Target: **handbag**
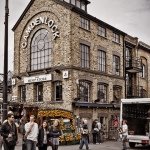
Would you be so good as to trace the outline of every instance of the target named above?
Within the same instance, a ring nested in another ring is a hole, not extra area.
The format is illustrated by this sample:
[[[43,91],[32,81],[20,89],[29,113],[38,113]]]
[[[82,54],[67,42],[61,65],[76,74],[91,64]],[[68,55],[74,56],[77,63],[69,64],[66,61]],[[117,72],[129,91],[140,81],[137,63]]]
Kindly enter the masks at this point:
[[[47,142],[48,147],[49,146],[53,146],[53,143],[52,138],[49,138]]]

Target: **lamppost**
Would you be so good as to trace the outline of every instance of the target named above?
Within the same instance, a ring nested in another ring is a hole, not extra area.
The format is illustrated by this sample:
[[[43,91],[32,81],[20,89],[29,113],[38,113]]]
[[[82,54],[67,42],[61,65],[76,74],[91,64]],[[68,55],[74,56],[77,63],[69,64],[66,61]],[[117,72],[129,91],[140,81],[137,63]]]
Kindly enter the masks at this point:
[[[9,0],[5,0],[5,23],[4,21],[5,26],[5,30],[4,45],[4,74],[3,89],[3,119],[4,121],[7,117],[7,102],[8,104],[7,99],[7,86],[8,70],[8,22],[9,10],[8,6]]]

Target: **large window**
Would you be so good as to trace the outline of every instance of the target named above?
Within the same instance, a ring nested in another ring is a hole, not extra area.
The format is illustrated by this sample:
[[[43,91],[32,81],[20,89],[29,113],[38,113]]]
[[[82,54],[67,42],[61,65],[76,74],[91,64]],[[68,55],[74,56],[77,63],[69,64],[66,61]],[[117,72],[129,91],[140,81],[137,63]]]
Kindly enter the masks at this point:
[[[62,82],[60,81],[55,81],[54,84],[54,101],[62,101]]]
[[[98,70],[101,72],[106,72],[106,52],[102,51],[103,50],[98,50]]]
[[[90,21],[82,17],[80,19],[80,27],[87,30],[90,30]]]
[[[91,83],[88,81],[81,81],[83,80],[79,81],[79,97],[82,102],[89,102],[90,100],[90,93]]]
[[[37,70],[46,68],[51,67],[52,59],[51,61],[52,57],[52,44],[51,39],[52,37],[50,33],[45,29],[40,29],[42,30],[37,31],[32,40],[31,47],[31,70]]]
[[[113,74],[116,75],[120,75],[120,57],[115,55],[113,55]]]
[[[98,35],[103,36],[101,37],[106,37],[106,28],[101,26],[99,26],[98,29]]]
[[[34,89],[35,95],[35,101],[38,102],[42,102],[43,100],[43,84],[41,83],[36,83],[34,86],[35,91]]]
[[[82,44],[80,44],[81,58],[81,67],[84,68],[89,68],[90,66],[90,47],[86,45]]]
[[[116,33],[113,33],[113,41],[117,43],[120,43],[120,35]]]
[[[98,90],[97,97],[100,103],[107,103],[107,84],[100,83],[99,85],[98,83]]]
[[[21,102],[25,102],[26,100],[26,86],[25,85],[21,85],[20,87],[19,85],[19,94],[20,100]]]

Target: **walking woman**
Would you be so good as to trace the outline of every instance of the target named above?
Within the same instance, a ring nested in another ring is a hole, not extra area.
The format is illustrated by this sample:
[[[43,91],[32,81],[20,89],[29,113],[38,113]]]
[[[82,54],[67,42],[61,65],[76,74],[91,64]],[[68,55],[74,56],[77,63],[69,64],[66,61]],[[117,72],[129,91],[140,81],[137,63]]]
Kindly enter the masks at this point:
[[[50,132],[50,136],[52,139],[52,150],[58,150],[59,142],[59,136],[61,135],[60,124],[60,123],[58,119],[55,119],[52,126],[51,125]]]
[[[38,146],[39,150],[47,150],[47,148],[48,144],[47,146],[49,132],[48,129],[47,125],[47,121],[45,121],[47,120],[43,121],[43,123],[41,127],[39,128],[38,141]]]

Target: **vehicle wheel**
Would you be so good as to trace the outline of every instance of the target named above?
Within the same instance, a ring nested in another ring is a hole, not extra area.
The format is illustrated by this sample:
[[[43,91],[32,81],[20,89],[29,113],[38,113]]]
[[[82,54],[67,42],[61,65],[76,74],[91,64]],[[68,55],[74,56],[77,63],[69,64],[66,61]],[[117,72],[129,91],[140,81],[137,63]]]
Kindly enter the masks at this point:
[[[129,142],[129,144],[130,148],[134,148],[135,147],[135,143],[131,142]]]

